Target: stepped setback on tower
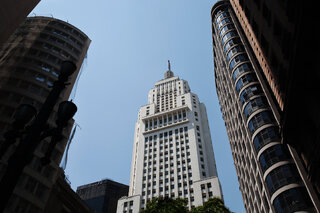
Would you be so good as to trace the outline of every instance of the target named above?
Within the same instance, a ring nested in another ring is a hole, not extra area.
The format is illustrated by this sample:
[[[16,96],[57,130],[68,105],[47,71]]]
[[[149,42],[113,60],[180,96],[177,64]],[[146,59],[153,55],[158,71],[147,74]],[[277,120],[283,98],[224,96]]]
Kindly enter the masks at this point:
[[[187,200],[189,208],[201,205],[211,197],[218,197],[222,198],[222,193],[217,174],[209,127],[205,105],[199,102],[197,95],[191,93],[188,83],[173,74],[169,65],[169,69],[165,74],[165,78],[155,83],[155,87],[149,91],[148,100],[148,104],[140,108],[135,129],[132,161],[129,194],[128,197],[124,197],[119,200],[117,210],[118,213],[129,212],[136,213],[141,209],[146,208],[146,203],[154,198],[159,197],[181,198]]]

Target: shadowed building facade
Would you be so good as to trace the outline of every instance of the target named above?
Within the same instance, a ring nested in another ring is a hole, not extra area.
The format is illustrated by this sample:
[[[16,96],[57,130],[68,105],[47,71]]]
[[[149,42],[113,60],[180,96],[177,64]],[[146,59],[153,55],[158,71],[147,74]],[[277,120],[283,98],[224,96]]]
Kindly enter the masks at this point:
[[[320,80],[318,64],[316,59],[319,58],[319,42],[315,42],[318,38],[317,26],[317,21],[314,17],[318,12],[314,4],[307,1],[281,0],[263,0],[259,1],[249,0],[231,0],[230,2],[241,25],[260,66],[267,86],[270,88],[271,96],[275,101],[274,110],[280,121],[282,140],[283,144],[288,144],[294,148],[292,152],[306,183],[310,181],[309,192],[314,191],[313,198],[319,200],[320,196],[320,138],[319,134],[320,130],[320,122],[318,82]],[[318,201],[318,211],[320,211],[320,206]]]
[[[280,134],[278,117],[274,109],[276,98],[272,98],[270,90],[266,85],[266,81],[259,63],[248,42],[248,38],[244,34],[245,29],[239,23],[229,1],[219,1],[212,7],[212,28],[215,77],[216,88],[228,135],[245,207],[248,213],[260,212],[265,213],[274,212],[278,213],[289,212],[315,212],[314,201],[310,199],[309,191],[306,189],[306,185],[301,176],[290,151],[290,147],[281,143],[282,138]]]
[[[23,22],[27,16],[40,1],[41,0],[0,0],[0,6],[1,4],[0,11],[0,46],[6,43],[11,34],[13,34],[16,29]]]
[[[116,213],[118,200],[122,197],[128,195],[129,186],[111,180],[108,179],[89,184],[84,185],[77,187],[77,193],[81,198],[81,199],[85,201],[89,207],[97,213]]]
[[[65,60],[71,60],[77,65],[77,69],[69,81],[70,85],[61,93],[58,103],[60,102],[68,99],[74,84],[79,74],[83,62],[86,56],[90,40],[85,34],[75,27],[68,23],[54,18],[44,17],[33,17],[26,19],[9,39],[7,43],[2,48],[0,54],[0,120],[0,133],[2,138],[3,133],[10,129],[12,120],[15,110],[21,104],[32,104],[38,111],[48,95],[54,83],[58,78],[61,62]],[[58,143],[54,150],[51,163],[45,167],[41,166],[40,159],[48,148],[48,140],[42,141],[34,153],[34,157],[31,163],[24,169],[24,173],[20,178],[5,212],[20,212],[20,211],[33,213],[42,212],[45,206],[52,187],[57,177],[57,170],[63,154],[73,124],[72,120],[63,132],[64,139]],[[0,179],[6,168],[6,162],[15,149],[16,143],[2,156],[0,164]],[[50,117],[48,123],[49,126],[55,126],[56,115],[58,106],[57,104]]]

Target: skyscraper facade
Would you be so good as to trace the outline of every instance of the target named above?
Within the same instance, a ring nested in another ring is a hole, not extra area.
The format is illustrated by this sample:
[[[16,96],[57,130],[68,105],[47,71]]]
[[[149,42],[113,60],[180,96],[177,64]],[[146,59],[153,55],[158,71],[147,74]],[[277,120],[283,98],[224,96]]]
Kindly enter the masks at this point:
[[[2,138],[4,132],[10,129],[12,120],[15,110],[21,104],[32,104],[38,111],[48,95],[53,84],[58,78],[61,62],[65,60],[71,60],[77,65],[77,69],[70,79],[70,85],[61,93],[58,103],[68,99],[74,84],[80,71],[81,66],[85,58],[91,40],[82,32],[78,29],[70,24],[54,18],[42,17],[30,17],[19,27],[2,48],[0,54],[0,74],[1,78],[0,83],[0,133]],[[43,212],[51,190],[57,176],[58,167],[62,157],[73,123],[71,121],[63,133],[63,140],[57,144],[53,152],[52,161],[48,166],[41,166],[40,159],[47,150],[49,140],[43,140],[34,153],[34,157],[32,161],[25,169],[17,185],[11,198],[10,202],[7,206],[6,212],[33,212],[31,213]],[[0,168],[0,179],[6,169],[6,162],[15,149],[15,144],[1,157]],[[47,125],[54,128],[58,105],[56,106],[51,115]]]
[[[281,137],[279,133],[279,121],[273,110],[274,103],[274,99],[270,98],[270,93],[265,85],[266,83],[262,74],[261,68],[248,43],[247,37],[244,35],[243,30],[239,24],[230,4],[229,1],[219,1],[212,7],[212,26],[215,81],[221,109],[226,126],[236,168],[239,182],[246,210],[248,213],[259,212],[265,213],[270,212],[315,212],[314,205],[311,200],[308,192],[295,164],[287,145],[281,144]]]
[[[148,100],[148,104],[140,108],[135,128],[133,151],[130,182],[129,195],[119,200],[117,210],[118,213],[129,212],[137,213],[140,209],[146,208],[146,203],[156,197],[182,198],[187,200],[189,208],[201,205],[211,197],[218,197],[222,198],[222,193],[217,173],[205,105],[199,102],[197,95],[191,92],[187,81],[180,79],[172,73],[169,62],[169,69],[165,74],[165,78],[155,83],[155,87],[149,91]]]
[[[274,110],[278,112],[281,127],[282,143],[290,145],[294,158],[297,163],[299,170],[303,175],[305,182],[310,182],[309,191],[315,191],[313,198],[320,200],[320,154],[319,138],[320,116],[318,104],[319,96],[318,88],[319,76],[317,75],[318,65],[317,60],[313,59],[319,57],[319,42],[312,43],[312,49],[310,45],[306,45],[305,41],[313,41],[317,39],[316,19],[313,18],[317,12],[317,8],[308,1],[288,1],[268,0],[254,1],[232,0],[230,2],[241,25],[252,49],[262,70],[263,75],[271,92],[271,96],[276,100]],[[317,208],[320,209],[320,203]]]
[[[81,199],[85,201],[89,207],[97,213],[116,213],[118,200],[122,197],[128,195],[129,186],[108,179],[84,185],[77,187],[77,193],[81,198]]]

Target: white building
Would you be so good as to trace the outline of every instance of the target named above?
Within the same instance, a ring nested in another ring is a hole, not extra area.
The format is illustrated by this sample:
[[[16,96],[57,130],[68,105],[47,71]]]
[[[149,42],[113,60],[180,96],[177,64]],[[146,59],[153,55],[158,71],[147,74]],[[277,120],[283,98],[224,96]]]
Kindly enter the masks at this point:
[[[191,92],[187,82],[176,77],[171,70],[169,61],[169,69],[165,74],[165,79],[159,81],[155,83],[155,87],[149,91],[148,100],[148,104],[140,108],[135,130],[129,193],[128,197],[123,197],[118,202],[117,213],[137,213],[140,209],[145,208],[147,202],[158,196],[166,197],[187,199],[189,208],[201,205],[211,197],[218,197],[222,198],[222,192],[218,178],[205,105],[199,102],[197,95]]]

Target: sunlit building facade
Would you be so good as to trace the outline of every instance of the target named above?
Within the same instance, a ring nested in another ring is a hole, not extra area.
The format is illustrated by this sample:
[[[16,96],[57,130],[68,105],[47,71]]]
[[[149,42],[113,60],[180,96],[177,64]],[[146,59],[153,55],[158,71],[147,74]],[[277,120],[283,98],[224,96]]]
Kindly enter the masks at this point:
[[[128,197],[121,198],[118,202],[117,213],[129,212],[136,213],[141,209],[145,208],[147,203],[156,197],[166,197],[187,199],[189,209],[201,205],[211,197],[218,197],[222,198],[222,193],[217,173],[205,105],[199,101],[197,95],[191,92],[187,81],[180,79],[172,73],[169,63],[169,69],[165,74],[165,78],[155,83],[155,87],[149,91],[148,100],[148,104],[141,107],[139,111],[135,129],[133,150],[131,172],[129,193]]]

